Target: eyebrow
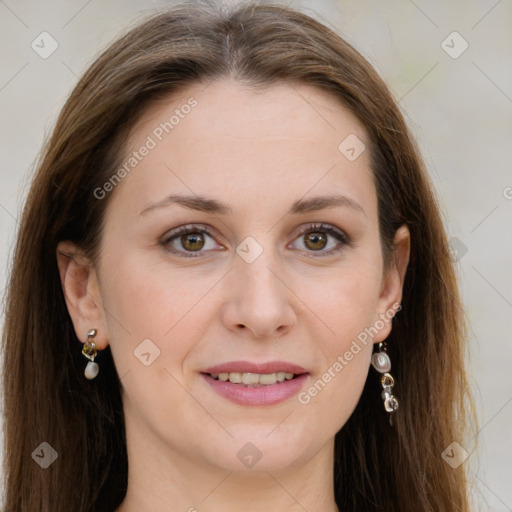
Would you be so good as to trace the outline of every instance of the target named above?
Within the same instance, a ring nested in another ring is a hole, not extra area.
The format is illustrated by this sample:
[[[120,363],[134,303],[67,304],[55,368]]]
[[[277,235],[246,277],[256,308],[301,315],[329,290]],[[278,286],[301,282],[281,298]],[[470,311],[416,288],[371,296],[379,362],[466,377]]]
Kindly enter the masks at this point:
[[[170,195],[162,200],[150,205],[141,211],[140,215],[143,216],[150,212],[160,208],[176,204],[191,210],[220,215],[230,215],[234,212],[231,207],[214,199],[210,199],[198,196],[180,195]],[[366,216],[364,209],[353,199],[347,196],[338,194],[336,195],[320,196],[307,199],[302,199],[294,202],[287,214],[295,214],[295,215],[323,210],[336,207],[347,207]]]

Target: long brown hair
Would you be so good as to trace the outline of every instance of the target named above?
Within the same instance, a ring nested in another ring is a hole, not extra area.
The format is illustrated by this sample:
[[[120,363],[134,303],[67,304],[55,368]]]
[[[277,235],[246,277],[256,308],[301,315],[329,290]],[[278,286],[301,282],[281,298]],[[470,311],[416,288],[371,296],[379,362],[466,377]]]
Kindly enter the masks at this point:
[[[360,402],[335,439],[334,485],[336,502],[342,512],[396,511],[413,512],[470,511],[464,464],[454,470],[440,455],[454,441],[464,444],[467,421],[465,409],[472,410],[464,369],[465,320],[449,249],[437,202],[422,160],[394,100],[380,77],[358,52],[334,32],[309,16],[279,5],[249,3],[227,8],[206,2],[176,6],[154,16],[127,33],[104,52],[79,81],[62,110],[38,166],[22,216],[9,283],[2,347],[4,351],[6,512],[112,512],[122,501],[126,492],[128,466],[120,383],[109,347],[101,353],[101,372],[93,382],[84,380],[81,344],[76,336],[65,303],[56,260],[57,242],[70,239],[87,253],[93,262],[98,261],[104,213],[110,197],[98,201],[93,191],[108,181],[118,167],[127,133],[151,103],[190,84],[230,76],[252,87],[262,87],[278,82],[307,83],[330,93],[359,118],[369,134],[372,168],[377,191],[380,234],[385,265],[392,264],[393,237],[397,228],[405,223],[411,232],[411,254],[403,292],[403,309],[395,318],[388,344],[401,405],[391,429],[382,406],[376,373],[370,372]],[[59,457],[48,469],[42,469],[30,456],[43,441],[52,445]]]

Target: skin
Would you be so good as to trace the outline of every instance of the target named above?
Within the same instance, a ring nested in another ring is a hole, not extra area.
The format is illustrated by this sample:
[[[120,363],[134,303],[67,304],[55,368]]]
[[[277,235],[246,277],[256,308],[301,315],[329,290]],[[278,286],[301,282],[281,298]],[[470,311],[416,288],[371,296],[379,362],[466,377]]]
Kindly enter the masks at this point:
[[[334,436],[351,415],[359,399],[370,367],[372,344],[386,339],[392,327],[391,319],[384,318],[384,326],[307,405],[300,403],[296,396],[273,406],[236,405],[214,392],[198,373],[210,366],[233,360],[265,361],[282,360],[301,365],[310,372],[304,391],[319,379],[365,328],[372,326],[401,299],[403,282],[409,258],[409,232],[404,225],[396,232],[394,265],[384,274],[378,227],[377,198],[367,151],[351,162],[337,148],[350,133],[367,142],[367,134],[359,121],[327,93],[310,86],[278,84],[258,91],[227,78],[206,86],[195,84],[150,108],[132,130],[125,157],[142,146],[154,129],[192,96],[199,104],[115,187],[107,209],[99,264],[95,266],[69,242],[60,243],[57,256],[67,304],[78,338],[85,342],[88,329],[97,328],[96,343],[100,351],[110,344],[122,387],[130,471],[127,496],[117,512],[176,511],[268,511],[268,506],[281,511],[336,511],[332,479]],[[174,228],[195,223],[211,228],[199,257],[187,257],[179,236],[165,247],[158,242]],[[227,204],[232,214],[201,213],[176,203],[139,213],[171,194],[202,196]],[[348,195],[364,212],[343,205],[297,214],[286,214],[294,202],[332,194]],[[306,244],[305,235],[313,222],[341,229],[351,241],[347,245],[327,233],[327,246]],[[253,263],[246,263],[235,250],[248,235],[254,238],[264,251]],[[133,354],[138,345],[148,337],[160,349],[160,356],[147,367]],[[249,469],[236,456],[249,441],[263,454],[260,460]],[[74,259],[60,253],[75,251]],[[340,251],[321,255],[332,248]]]

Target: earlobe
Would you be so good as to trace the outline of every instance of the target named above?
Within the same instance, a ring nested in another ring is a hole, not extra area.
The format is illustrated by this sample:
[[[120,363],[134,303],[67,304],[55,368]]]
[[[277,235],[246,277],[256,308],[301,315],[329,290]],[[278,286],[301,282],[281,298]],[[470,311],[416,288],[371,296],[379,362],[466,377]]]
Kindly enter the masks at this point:
[[[386,339],[391,331],[392,319],[397,312],[401,309],[401,305],[404,284],[410,255],[410,233],[408,227],[404,224],[395,232],[393,258],[391,265],[382,282],[378,304],[377,313],[377,318],[384,323],[384,327],[374,336],[374,343],[381,342]]]
[[[68,311],[72,320],[77,338],[82,342],[86,340],[88,332],[93,328],[97,330],[99,334],[95,341],[99,350],[107,347],[107,340],[104,316],[96,272],[90,261],[76,245],[69,241],[63,241],[58,244],[56,254],[59,271],[60,279]]]

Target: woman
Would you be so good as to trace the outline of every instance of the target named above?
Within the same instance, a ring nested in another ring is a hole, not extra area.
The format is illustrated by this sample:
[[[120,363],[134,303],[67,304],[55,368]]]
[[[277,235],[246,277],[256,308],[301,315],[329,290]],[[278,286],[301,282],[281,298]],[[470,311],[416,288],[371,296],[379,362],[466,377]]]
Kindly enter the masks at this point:
[[[376,72],[348,43],[312,18],[283,6],[248,4],[227,10],[204,4],[176,6],[138,26],[104,52],[80,80],[63,109],[36,173],[21,222],[10,283],[3,340],[6,432],[6,511],[145,511],[159,510],[458,511],[469,511],[464,464],[448,464],[442,455],[455,442],[464,444],[468,393],[463,364],[465,325],[447,240],[427,173],[396,104]]]

